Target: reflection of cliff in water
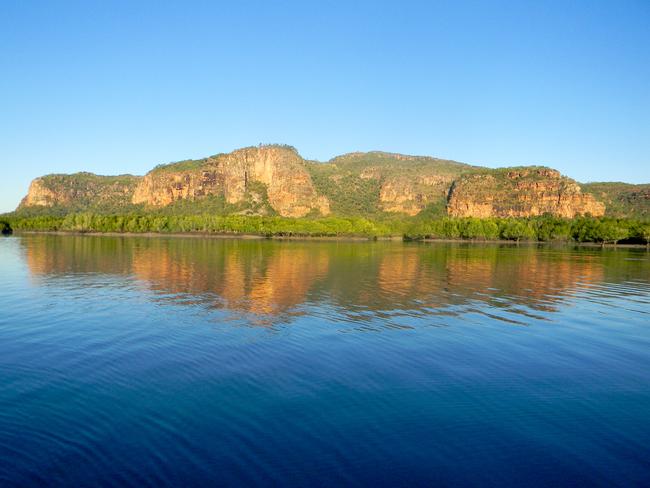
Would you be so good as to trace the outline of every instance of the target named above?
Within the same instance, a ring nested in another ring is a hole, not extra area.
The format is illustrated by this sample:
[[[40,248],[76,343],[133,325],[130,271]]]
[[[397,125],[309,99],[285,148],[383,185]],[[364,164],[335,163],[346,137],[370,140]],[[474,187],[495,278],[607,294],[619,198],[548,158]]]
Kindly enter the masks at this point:
[[[270,247],[263,241],[223,241],[191,239],[180,243],[173,239],[154,242],[134,255],[133,272],[138,279],[145,281],[152,290],[168,294],[186,294],[200,296],[206,293],[216,295],[225,308],[263,314],[272,314],[288,310],[302,303],[313,283],[327,272],[329,255],[322,248],[305,246],[296,247],[280,243]]]
[[[70,274],[104,274],[129,277],[156,294],[160,300],[203,305],[262,315],[298,312],[304,302],[333,304],[348,313],[442,313],[460,305],[466,310],[480,312],[482,302],[523,314],[552,310],[583,287],[637,279],[646,280],[650,273],[650,261],[646,252],[627,249],[607,250],[498,245],[369,243],[343,242],[285,242],[258,240],[230,240],[187,238],[92,237],[87,236],[29,236],[21,240],[32,276],[50,279]]]

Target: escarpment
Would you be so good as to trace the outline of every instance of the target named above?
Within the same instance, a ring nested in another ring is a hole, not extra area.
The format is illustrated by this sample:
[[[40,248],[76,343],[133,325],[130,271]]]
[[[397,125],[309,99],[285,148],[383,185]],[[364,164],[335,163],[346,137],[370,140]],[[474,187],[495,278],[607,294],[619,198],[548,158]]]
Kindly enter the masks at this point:
[[[196,199],[207,196],[223,196],[228,204],[236,204],[245,201],[248,197],[259,200],[267,198],[270,205],[280,216],[295,217],[302,217],[315,210],[322,215],[329,215],[329,202],[326,197],[317,194],[303,159],[291,148],[280,146],[262,146],[237,150],[229,154],[223,154],[197,161],[191,161],[167,165],[154,169],[146,175],[135,190],[132,203],[153,206],[164,206],[182,199]]]
[[[464,175],[454,182],[451,188],[447,207],[449,215],[455,217],[527,217],[548,214],[560,217],[571,218],[580,215],[602,216],[606,210],[604,204],[595,200],[592,194],[583,194],[579,185],[574,181],[561,175],[558,171],[541,167],[525,167],[521,168],[504,168],[497,170],[487,170]]]
[[[446,175],[422,175],[418,177],[408,176],[394,176],[385,178],[380,188],[380,203],[382,210],[387,212],[404,213],[412,216],[416,215],[430,204],[444,201],[450,186],[454,180],[452,176]]]
[[[552,169],[536,166],[490,169],[437,158],[380,152],[355,152],[336,157],[327,162],[308,161],[302,158],[293,147],[281,145],[259,145],[201,159],[160,165],[143,176],[100,176],[89,173],[43,176],[32,181],[28,193],[16,211],[55,208],[59,211],[89,211],[112,212],[129,211],[263,215],[278,215],[286,217],[351,216],[367,216],[390,215],[440,217],[446,215],[454,217],[527,217],[545,214],[568,218],[587,214],[598,216],[605,214],[615,216],[650,215],[650,185],[631,185],[620,183],[597,183],[582,185]]]
[[[73,174],[53,174],[36,178],[31,183],[27,194],[20,203],[18,209],[33,207],[65,207],[75,209],[81,209],[95,207],[102,207],[118,209],[129,205],[135,189],[141,177],[129,175],[111,176],[103,176],[85,172]]]

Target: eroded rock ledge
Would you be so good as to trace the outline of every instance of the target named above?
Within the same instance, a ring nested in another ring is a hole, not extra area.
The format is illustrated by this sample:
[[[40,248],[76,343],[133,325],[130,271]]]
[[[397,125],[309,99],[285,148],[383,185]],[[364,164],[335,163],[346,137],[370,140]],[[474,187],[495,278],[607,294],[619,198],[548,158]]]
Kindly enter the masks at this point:
[[[529,168],[506,168],[466,174],[457,179],[451,187],[447,207],[449,215],[455,217],[527,217],[548,214],[561,217],[570,218],[580,215],[602,216],[605,211],[605,205],[597,200],[590,194],[583,194],[578,183],[561,175],[557,170],[541,167]]]

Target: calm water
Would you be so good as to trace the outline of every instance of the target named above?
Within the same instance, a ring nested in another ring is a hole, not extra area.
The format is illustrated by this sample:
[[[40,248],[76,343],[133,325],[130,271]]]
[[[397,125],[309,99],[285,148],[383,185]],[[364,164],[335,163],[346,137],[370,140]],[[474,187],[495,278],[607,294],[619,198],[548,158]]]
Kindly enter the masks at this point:
[[[277,242],[188,238],[36,236],[0,238],[0,486],[67,485],[191,486],[201,484],[311,486],[373,485],[572,486],[641,486],[650,484],[650,254],[645,251],[444,244]]]

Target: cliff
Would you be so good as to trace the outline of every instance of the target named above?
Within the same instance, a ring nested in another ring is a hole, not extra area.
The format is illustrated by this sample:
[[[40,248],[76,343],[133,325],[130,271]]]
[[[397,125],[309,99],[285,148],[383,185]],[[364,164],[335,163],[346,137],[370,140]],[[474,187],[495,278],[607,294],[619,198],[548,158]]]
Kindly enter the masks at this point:
[[[129,205],[136,187],[142,177],[129,175],[111,176],[103,176],[85,172],[73,174],[56,174],[48,175],[34,179],[31,183],[27,194],[20,203],[18,209],[22,209],[30,207],[64,207],[72,209],[81,209],[97,207],[123,208]]]
[[[450,190],[448,205],[448,214],[455,217],[524,217],[550,214],[561,217],[570,218],[580,215],[602,216],[606,210],[604,204],[595,200],[592,194],[583,194],[580,187],[575,181],[561,175],[558,171],[543,167],[521,167],[517,168],[503,168],[496,170],[483,170],[464,175],[454,182]]]
[[[293,147],[281,145],[260,145],[196,160],[189,160],[157,166],[144,176],[100,176],[89,173],[43,176],[34,180],[17,211],[57,209],[61,211],[87,210],[113,212],[125,209],[187,214],[196,213],[270,215],[293,217],[336,215],[345,216],[376,216],[388,214],[467,217],[523,217],[550,214],[567,218],[587,214],[598,216],[605,214],[616,216],[650,216],[650,185],[629,185],[621,183],[595,183],[582,186],[553,169],[534,166],[512,168],[490,169],[437,158],[381,152],[359,152],[342,155],[325,162],[305,161]]]
[[[326,197],[318,195],[306,167],[306,163],[293,148],[282,146],[261,146],[237,150],[229,154],[223,154],[196,161],[188,161],[158,167],[147,174],[136,188],[132,200],[134,204],[143,204],[151,206],[165,206],[179,200],[189,199],[193,200],[208,196],[222,196],[228,204],[244,203],[261,204],[268,203],[272,209],[282,216],[293,217],[301,217],[315,211],[322,215],[329,215],[329,203]]]

